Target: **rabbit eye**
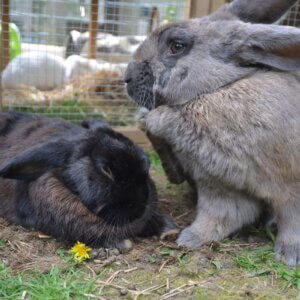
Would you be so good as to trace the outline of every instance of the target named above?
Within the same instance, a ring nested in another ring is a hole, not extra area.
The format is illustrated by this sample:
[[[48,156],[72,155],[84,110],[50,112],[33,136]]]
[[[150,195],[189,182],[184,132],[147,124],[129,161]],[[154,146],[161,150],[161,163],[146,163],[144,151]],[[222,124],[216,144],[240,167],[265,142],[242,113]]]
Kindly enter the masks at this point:
[[[177,54],[182,52],[186,47],[184,44],[178,41],[175,41],[171,42],[171,43],[169,47],[171,54]]]
[[[113,181],[114,181],[114,178],[111,170],[109,169],[111,168],[106,167],[102,167],[101,170],[103,174],[107,176],[107,177]]]

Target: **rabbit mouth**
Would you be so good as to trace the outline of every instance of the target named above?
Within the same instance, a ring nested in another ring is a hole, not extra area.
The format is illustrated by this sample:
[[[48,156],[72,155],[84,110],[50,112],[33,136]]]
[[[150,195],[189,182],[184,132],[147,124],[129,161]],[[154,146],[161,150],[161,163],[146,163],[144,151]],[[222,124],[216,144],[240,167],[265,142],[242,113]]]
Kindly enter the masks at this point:
[[[140,106],[146,107],[146,108],[150,109],[154,108],[153,95],[153,86],[155,79],[151,68],[148,62],[139,62],[133,61],[128,65],[124,80],[126,85],[126,89],[129,96]]]
[[[154,108],[155,106],[154,96],[152,90],[152,86],[151,89],[147,86],[135,86],[128,83],[127,82],[126,87],[127,93],[131,99],[132,99],[140,106],[145,107],[150,110]]]
[[[154,95],[153,104],[154,107],[152,108],[156,108],[167,103],[166,99],[163,96],[159,91],[156,91]]]

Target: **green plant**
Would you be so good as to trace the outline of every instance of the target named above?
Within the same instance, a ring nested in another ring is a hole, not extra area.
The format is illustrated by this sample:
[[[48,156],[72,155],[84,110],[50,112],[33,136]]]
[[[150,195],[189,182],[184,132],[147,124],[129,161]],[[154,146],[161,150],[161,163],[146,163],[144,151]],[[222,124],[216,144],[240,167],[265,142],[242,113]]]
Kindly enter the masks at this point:
[[[300,293],[300,267],[291,268],[280,262],[275,261],[275,254],[271,245],[267,245],[267,246],[255,249],[250,249],[244,250],[236,255],[235,261],[238,266],[243,268],[250,272],[246,275],[249,277],[260,276],[270,274],[277,274],[277,276],[285,281],[285,286],[287,287],[296,286]]]

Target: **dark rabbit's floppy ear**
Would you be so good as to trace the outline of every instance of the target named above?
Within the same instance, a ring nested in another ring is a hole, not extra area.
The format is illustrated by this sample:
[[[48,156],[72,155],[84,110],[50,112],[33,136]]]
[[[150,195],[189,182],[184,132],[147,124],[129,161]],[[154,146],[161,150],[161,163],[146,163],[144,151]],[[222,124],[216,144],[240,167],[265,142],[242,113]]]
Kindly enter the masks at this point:
[[[56,141],[45,143],[31,148],[18,155],[0,166],[0,177],[11,179],[24,180],[34,180],[49,170],[58,167],[60,167],[67,161],[71,154],[74,146],[70,141],[63,140]]]
[[[81,122],[82,127],[83,127],[87,129],[96,129],[100,128],[105,129],[111,128],[108,124],[107,122],[100,120],[85,120]]]
[[[252,25],[247,25],[246,28],[247,31],[245,35],[248,36],[237,52],[236,57],[241,64],[252,65],[250,64],[257,65],[258,64],[286,71],[300,70],[300,30],[293,27],[273,25],[262,25],[254,24]]]

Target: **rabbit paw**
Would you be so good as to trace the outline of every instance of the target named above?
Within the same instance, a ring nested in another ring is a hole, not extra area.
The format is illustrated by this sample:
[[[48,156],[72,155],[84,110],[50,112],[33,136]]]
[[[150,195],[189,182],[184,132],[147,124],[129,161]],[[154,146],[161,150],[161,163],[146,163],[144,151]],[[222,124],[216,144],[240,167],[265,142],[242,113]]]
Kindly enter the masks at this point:
[[[183,246],[188,248],[192,250],[195,249],[200,248],[203,244],[207,243],[199,236],[199,233],[197,232],[190,226],[190,227],[185,228],[181,233],[176,241],[178,246]]]
[[[179,233],[179,229],[178,228],[171,218],[171,217],[168,216],[166,214],[164,217],[164,226],[161,233],[159,238],[162,240],[168,238],[166,237],[177,235]]]
[[[116,246],[116,247],[121,253],[125,253],[131,250],[133,246],[132,242],[130,241],[132,240],[127,239],[120,241]]]
[[[291,242],[287,242],[282,239],[278,239],[276,242],[275,247],[275,260],[278,261],[283,260],[287,265],[292,266],[300,265],[300,235],[298,238],[294,239],[292,243]]]
[[[143,107],[139,109],[135,118],[136,122],[138,126],[141,130],[146,131],[146,120],[148,115],[150,111],[146,108]]]

